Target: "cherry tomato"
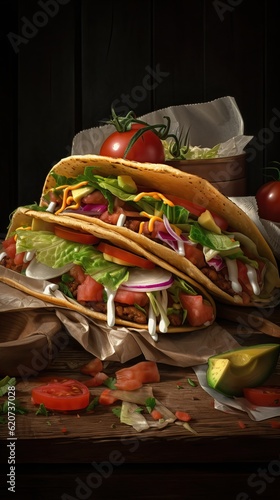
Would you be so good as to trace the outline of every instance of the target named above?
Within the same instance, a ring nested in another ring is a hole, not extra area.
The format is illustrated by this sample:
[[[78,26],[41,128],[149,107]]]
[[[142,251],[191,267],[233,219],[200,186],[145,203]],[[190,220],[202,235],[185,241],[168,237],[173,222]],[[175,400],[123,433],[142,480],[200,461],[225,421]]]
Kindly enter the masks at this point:
[[[70,379],[68,379],[62,382],[55,382],[33,388],[32,391],[32,400],[34,404],[44,404],[47,409],[64,411],[79,410],[88,406],[90,396],[89,389],[82,383],[78,381]]]
[[[177,205],[181,206],[185,208],[192,214],[196,216],[200,216],[204,211],[205,213],[206,208],[202,206],[192,202],[188,200],[185,200],[175,195],[171,194],[165,194],[166,198],[168,199],[176,205]],[[214,220],[218,227],[222,230],[227,230],[228,226],[228,222],[221,216],[209,210]]]
[[[280,222],[280,180],[275,180],[266,183],[259,188],[256,194],[256,199],[258,206],[258,211],[261,218],[275,222]]]
[[[95,236],[91,234],[85,233],[72,229],[61,226],[56,225],[55,227],[54,225],[54,231],[55,235],[63,239],[83,244],[94,245],[96,244],[101,240]]]
[[[135,266],[147,269],[153,269],[155,266],[155,264],[147,259],[134,254],[130,252],[111,245],[104,242],[102,242],[98,245],[97,249],[104,254],[112,258],[113,261],[120,264],[120,265],[124,265]]]
[[[125,159],[141,162],[158,163],[165,163],[165,156],[163,144],[159,137],[151,130],[147,130],[135,143],[131,148],[125,157]],[[139,124],[131,124],[131,130],[123,132],[115,131],[105,140],[100,149],[100,155],[115,158],[124,158],[125,151],[130,141],[137,131],[146,126]]]
[[[278,407],[280,406],[280,386],[262,386],[261,387],[249,388],[244,388],[243,391],[244,396],[248,401],[257,406]]]

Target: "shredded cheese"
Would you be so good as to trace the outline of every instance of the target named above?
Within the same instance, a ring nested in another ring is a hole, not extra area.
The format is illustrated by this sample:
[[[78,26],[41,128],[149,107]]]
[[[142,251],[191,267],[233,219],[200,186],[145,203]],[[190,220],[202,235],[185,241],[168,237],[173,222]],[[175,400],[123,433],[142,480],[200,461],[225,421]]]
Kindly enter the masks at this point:
[[[174,203],[169,200],[162,194],[158,192],[142,192],[137,195],[136,195],[133,201],[136,202],[140,201],[144,196],[148,196],[152,197],[157,200],[161,200],[166,204],[170,206],[174,206]]]
[[[21,226],[16,229],[18,230],[32,230],[32,227],[31,226],[27,226],[23,227],[25,226]],[[14,241],[17,241],[17,237],[18,237],[16,233],[14,236]]]
[[[67,185],[64,190],[63,195],[62,204],[60,208],[55,212],[55,215],[59,214],[67,208],[71,208],[75,209],[79,208],[80,204],[79,203],[75,203],[75,205],[69,206],[72,201],[74,201],[73,197],[69,194],[72,190],[81,188],[82,187],[87,185],[89,181],[83,181],[75,185]]]

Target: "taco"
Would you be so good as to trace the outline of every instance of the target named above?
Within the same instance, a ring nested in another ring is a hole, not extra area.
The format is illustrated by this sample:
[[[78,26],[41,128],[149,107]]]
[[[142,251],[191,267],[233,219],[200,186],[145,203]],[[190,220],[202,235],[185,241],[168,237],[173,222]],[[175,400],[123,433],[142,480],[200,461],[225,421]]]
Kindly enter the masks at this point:
[[[23,208],[18,208],[13,215],[9,233],[3,243],[3,250],[0,256],[0,280],[29,294],[58,306],[70,308],[98,320],[106,321],[109,327],[120,325],[148,330],[154,340],[157,340],[157,333],[194,331],[210,325],[215,319],[215,304],[212,297],[199,285],[190,278],[144,249],[139,249],[133,241],[127,242],[123,236],[110,229],[105,233],[103,228],[95,227],[85,222],[45,212],[36,212]],[[38,292],[38,282],[41,287]]]
[[[263,306],[271,302],[276,291],[280,284],[278,268],[273,252],[252,220],[235,204],[221,193],[206,180],[165,165],[141,163],[92,155],[66,157],[52,168],[45,181],[39,209],[51,210],[54,214],[86,222],[105,231],[111,229],[137,244],[139,248],[143,248],[167,262],[203,286],[216,298],[222,302],[247,306]]]

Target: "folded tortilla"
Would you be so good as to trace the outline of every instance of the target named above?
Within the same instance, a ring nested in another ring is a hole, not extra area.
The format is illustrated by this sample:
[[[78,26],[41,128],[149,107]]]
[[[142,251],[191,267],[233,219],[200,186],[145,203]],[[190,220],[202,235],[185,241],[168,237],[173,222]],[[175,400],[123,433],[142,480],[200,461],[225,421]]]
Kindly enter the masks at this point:
[[[19,207],[14,213],[11,222],[7,238],[20,228],[36,227],[36,231],[52,231],[55,224],[94,235],[101,240],[105,240],[117,246],[130,251],[151,261],[157,266],[165,269],[186,282],[198,295],[202,295],[203,299],[211,305],[213,310],[213,316],[211,322],[196,327],[185,324],[181,326],[170,326],[167,333],[182,332],[188,332],[204,328],[214,321],[216,316],[216,308],[215,303],[211,295],[200,285],[183,273],[158,257],[143,248],[139,248],[137,244],[132,240],[128,240],[121,234],[109,228],[105,233],[103,228],[96,225],[91,225],[86,222],[46,212],[36,211],[23,207]],[[106,314],[94,310],[82,305],[75,300],[66,296],[60,291],[51,291],[49,285],[49,281],[34,279],[0,265],[0,281],[1,281],[28,294],[59,307],[65,307],[83,314],[93,319],[100,320],[106,322],[107,318]],[[137,329],[148,329],[148,325],[140,324],[123,319],[116,316],[115,325],[129,327]],[[158,324],[155,331],[159,332]]]
[[[105,231],[109,230],[114,231],[123,236],[126,241],[132,241],[155,256],[160,255],[161,260],[168,263],[203,286],[216,298],[223,302],[241,305],[255,305],[259,306],[266,305],[272,300],[276,290],[280,287],[279,273],[275,257],[270,247],[255,224],[241,209],[206,180],[194,175],[187,173],[166,165],[142,163],[93,155],[80,155],[64,158],[52,168],[51,172],[69,178],[76,178],[84,172],[85,167],[94,166],[94,174],[106,177],[110,176],[127,175],[132,177],[136,184],[149,191],[159,191],[164,194],[172,194],[193,202],[204,207],[226,219],[230,227],[233,227],[235,232],[245,236],[245,247],[250,239],[250,252],[253,256],[263,259],[266,264],[266,271],[264,279],[264,289],[260,301],[256,297],[248,304],[241,304],[238,295],[231,295],[219,287],[204,274],[189,260],[168,247],[125,227],[117,227],[90,216],[64,211],[63,216],[69,219],[88,223],[95,228],[99,227]],[[42,194],[42,201],[47,192],[56,187],[55,178],[49,174],[46,179]]]

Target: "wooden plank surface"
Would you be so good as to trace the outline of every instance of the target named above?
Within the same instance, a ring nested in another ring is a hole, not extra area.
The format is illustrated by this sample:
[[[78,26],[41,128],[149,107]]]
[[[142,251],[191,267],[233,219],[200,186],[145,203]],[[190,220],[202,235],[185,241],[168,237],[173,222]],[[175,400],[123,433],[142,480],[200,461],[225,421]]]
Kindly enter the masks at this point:
[[[252,421],[245,413],[229,414],[214,409],[213,400],[199,385],[192,387],[186,379],[197,380],[192,368],[180,368],[159,364],[161,379],[160,383],[152,384],[155,397],[173,412],[179,409],[187,411],[192,415],[192,427],[197,433],[195,435],[174,424],[160,431],[150,430],[140,433],[125,425],[120,423],[109,407],[98,406],[92,414],[84,411],[68,414],[53,412],[48,417],[35,415],[35,409],[30,398],[31,390],[34,385],[44,382],[45,378],[66,377],[84,381],[87,377],[80,373],[80,367],[92,357],[75,341],[72,338],[65,350],[61,352],[48,369],[43,371],[38,378],[17,383],[16,396],[29,411],[28,415],[16,415],[17,461],[25,463],[31,459],[26,454],[26,449],[30,447],[41,462],[50,463],[54,460],[50,449],[56,448],[56,461],[60,463],[75,463],[86,462],[91,459],[93,449],[96,460],[104,460],[115,446],[125,456],[128,463],[140,462],[154,462],[155,456],[158,463],[173,461],[180,463],[196,463],[205,462],[205,452],[211,445],[211,456],[207,456],[207,461],[214,463],[220,461],[222,455],[224,462],[269,460],[276,456],[279,449],[280,430],[272,428],[269,420],[258,422]],[[275,342],[277,339],[260,334],[250,337],[250,343]],[[104,370],[109,376],[113,376],[116,370],[123,366],[118,363],[107,363]],[[0,439],[7,439],[7,427],[3,424],[0,428]],[[91,393],[92,397],[98,396],[103,388],[92,388]],[[226,328],[236,329],[234,323],[226,322]],[[138,358],[125,365],[133,364],[143,358]],[[246,428],[240,428],[239,423],[241,419]],[[2,452],[1,461],[6,459]],[[279,378],[280,373],[278,368],[276,374]],[[189,451],[186,455],[186,445]]]

